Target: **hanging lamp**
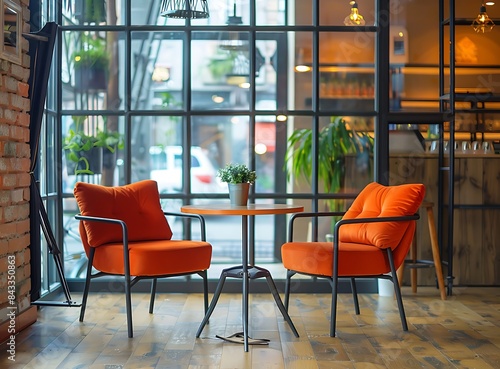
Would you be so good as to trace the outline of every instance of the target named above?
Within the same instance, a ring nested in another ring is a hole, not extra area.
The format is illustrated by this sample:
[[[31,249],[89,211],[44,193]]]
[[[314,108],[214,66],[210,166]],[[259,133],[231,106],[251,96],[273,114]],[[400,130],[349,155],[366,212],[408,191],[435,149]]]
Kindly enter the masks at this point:
[[[187,19],[201,19],[209,17],[209,11],[208,4],[207,0],[162,0],[160,7],[160,15],[166,17],[172,18]]]
[[[241,32],[237,31],[224,31],[220,33],[219,42],[219,49],[227,51],[248,51],[249,47],[248,38],[243,36],[245,35]],[[243,22],[241,16],[237,16],[236,1],[234,1],[233,6],[233,14],[228,16],[226,23],[229,26],[240,26]]]
[[[344,24],[347,26],[361,26],[365,25],[365,21],[363,16],[359,13],[358,5],[355,0],[350,2],[351,8],[351,13],[347,16],[346,16],[344,20]]]
[[[495,25],[493,21],[491,19],[486,12],[486,7],[484,3],[480,6],[480,11],[478,15],[474,21],[473,20],[472,26],[475,32],[478,33],[486,33],[491,31]]]

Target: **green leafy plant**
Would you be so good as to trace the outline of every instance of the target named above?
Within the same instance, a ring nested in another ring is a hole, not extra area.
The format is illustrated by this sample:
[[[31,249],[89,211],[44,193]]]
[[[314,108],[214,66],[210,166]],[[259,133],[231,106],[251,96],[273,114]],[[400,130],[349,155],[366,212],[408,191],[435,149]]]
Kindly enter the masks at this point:
[[[72,53],[72,61],[73,59],[75,69],[82,68],[92,68],[108,70],[110,59],[106,49],[106,43],[104,39],[100,38],[96,35],[84,34],[80,41],[80,48]]]
[[[118,149],[124,149],[124,140],[122,135],[118,132],[112,132],[97,130],[96,135],[90,135],[84,132],[84,121],[88,118],[85,116],[72,116],[73,120],[75,124],[73,128],[69,129],[68,134],[65,136],[63,149],[66,150],[66,156],[67,160],[76,163],[74,174],[95,174],[90,168],[90,164],[87,157],[84,153],[89,152],[96,148],[101,148],[113,153]],[[79,169],[78,163],[83,163],[83,169]]]
[[[221,181],[233,184],[244,183],[249,183],[253,184],[257,178],[255,171],[251,171],[246,165],[242,164],[237,164],[229,163],[225,167],[218,170],[217,175],[221,180]]]
[[[323,185],[325,192],[332,193],[337,193],[343,188],[345,175],[345,156],[348,154],[358,154],[367,151],[370,155],[373,151],[373,138],[365,132],[358,132],[348,125],[344,118],[340,117],[332,117],[330,123],[319,131],[318,138],[318,178]],[[289,178],[292,173],[297,178],[303,176],[309,181],[312,175],[313,167],[313,133],[312,129],[300,129],[295,131],[288,139],[288,144],[285,156],[285,163],[291,163],[291,171],[287,173]],[[339,211],[343,210],[344,200],[327,200],[328,207],[332,211]]]
[[[219,52],[213,58],[209,59],[207,66],[214,81],[219,81],[227,75],[231,73],[233,69],[234,63],[236,56],[234,52],[225,53]]]

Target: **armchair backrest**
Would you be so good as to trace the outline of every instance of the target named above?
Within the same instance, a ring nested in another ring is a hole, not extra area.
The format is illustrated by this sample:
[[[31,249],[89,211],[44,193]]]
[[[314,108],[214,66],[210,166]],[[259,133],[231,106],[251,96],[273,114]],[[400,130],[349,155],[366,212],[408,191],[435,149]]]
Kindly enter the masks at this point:
[[[109,187],[81,182],[76,183],[74,190],[74,195],[82,215],[118,219],[123,221],[127,224],[129,241],[137,241],[167,239],[172,238],[172,232],[161,208],[157,183],[152,180],[143,180],[129,185]],[[107,223],[91,222],[83,222],[88,243],[92,248],[108,243],[122,241],[122,230],[120,226]]]
[[[418,210],[425,196],[425,186],[422,184],[407,184],[395,186],[384,186],[376,182],[372,182],[365,187],[356,198],[342,219],[364,218],[405,216],[414,215]],[[394,250],[401,242],[404,237],[408,238],[411,242],[415,225],[415,221],[402,222],[400,221],[392,222],[368,223],[354,224],[347,224],[341,227],[339,237],[340,242],[358,243],[372,245],[382,248],[386,248],[390,247]]]

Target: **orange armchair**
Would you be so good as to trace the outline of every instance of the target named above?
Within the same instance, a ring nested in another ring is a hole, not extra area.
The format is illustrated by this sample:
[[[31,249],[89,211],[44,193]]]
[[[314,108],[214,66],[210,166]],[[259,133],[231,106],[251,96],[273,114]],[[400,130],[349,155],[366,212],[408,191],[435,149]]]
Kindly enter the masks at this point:
[[[208,308],[208,291],[207,270],[211,264],[212,246],[205,241],[205,222],[202,216],[192,214],[174,213],[165,213],[161,209],[157,183],[149,179],[124,186],[108,187],[80,182],[76,184],[73,192],[81,212],[74,217],[80,221],[79,229],[84,249],[89,260],[79,320],[83,322],[91,279],[106,275],[124,275],[128,332],[128,337],[133,337],[131,298],[131,289],[140,279],[152,279],[149,313],[153,313],[154,302],[157,280],[159,278],[197,274],[203,278],[205,313]],[[201,229],[201,240],[173,240],[170,227],[166,219],[166,215],[173,215],[198,219]],[[92,268],[97,269],[96,273],[92,274]]]
[[[336,212],[306,213],[297,213],[290,218],[288,242],[283,245],[281,250],[283,263],[287,271],[285,290],[285,306],[288,310],[291,277],[297,273],[329,279],[332,290],[330,336],[335,337],[338,278],[350,278],[356,314],[360,314],[355,281],[357,277],[370,278],[384,278],[392,281],[400,314],[403,330],[408,330],[401,294],[396,272],[406,257],[412,241],[418,216],[417,212],[425,194],[425,187],[421,184],[408,184],[396,186],[384,186],[374,182],[369,184],[361,191],[345,214]],[[293,225],[296,218],[307,217],[333,216],[343,215],[342,219],[335,224],[333,242],[294,242]]]

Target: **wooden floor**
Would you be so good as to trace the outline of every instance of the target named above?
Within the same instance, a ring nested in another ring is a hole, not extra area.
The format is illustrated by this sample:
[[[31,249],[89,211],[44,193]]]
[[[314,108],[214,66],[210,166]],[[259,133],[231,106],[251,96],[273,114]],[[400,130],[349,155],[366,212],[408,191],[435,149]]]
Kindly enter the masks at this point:
[[[202,296],[198,294],[158,294],[154,315],[148,314],[148,295],[133,294],[135,338],[128,339],[124,309],[124,300],[121,294],[91,294],[84,324],[78,321],[79,308],[44,307],[39,309],[39,321],[18,335],[16,341],[16,363],[9,361],[6,344],[0,347],[0,368],[101,368],[105,369],[124,368],[295,368],[299,369],[318,368],[500,368],[500,288],[453,288],[453,295],[446,301],[441,301],[435,288],[420,288],[415,296],[407,286],[402,290],[410,331],[403,332],[394,298],[368,294],[360,295],[361,315],[356,316],[353,311],[351,295],[340,295],[337,338],[329,338],[329,296],[309,294],[292,295],[290,313],[301,337],[295,338],[268,294],[251,295],[251,307],[250,336],[256,338],[270,338],[269,346],[250,346],[249,352],[245,353],[242,345],[225,342],[215,337],[241,331],[241,294],[223,294],[208,325],[198,340],[194,337],[202,316]],[[81,296],[73,296],[78,302]]]

